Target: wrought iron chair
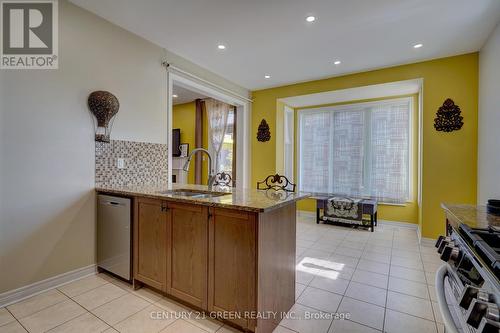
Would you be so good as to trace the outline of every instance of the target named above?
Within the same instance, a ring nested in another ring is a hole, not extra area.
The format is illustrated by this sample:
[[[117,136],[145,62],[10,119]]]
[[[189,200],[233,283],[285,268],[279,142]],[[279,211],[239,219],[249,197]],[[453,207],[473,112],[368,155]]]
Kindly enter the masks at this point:
[[[257,189],[262,190],[272,189],[275,190],[283,190],[287,192],[295,192],[296,184],[290,182],[287,178],[287,177],[277,174],[273,175],[271,175],[267,176],[265,180],[260,182],[257,182]]]
[[[231,175],[223,171],[224,172],[217,173],[215,176],[214,186],[223,186],[234,187],[234,183],[232,179]]]

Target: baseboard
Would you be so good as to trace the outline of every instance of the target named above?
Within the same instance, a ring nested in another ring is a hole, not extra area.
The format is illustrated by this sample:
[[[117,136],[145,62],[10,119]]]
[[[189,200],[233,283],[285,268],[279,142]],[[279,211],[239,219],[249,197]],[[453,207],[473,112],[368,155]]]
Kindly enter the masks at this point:
[[[417,230],[419,226],[413,223],[412,223],[397,221],[388,220],[378,219],[378,224],[389,226],[395,226],[403,228],[409,228],[407,229]]]
[[[394,226],[407,228],[411,229],[416,230],[418,229],[418,225],[416,224],[406,222],[378,219],[378,224],[389,226]],[[311,217],[316,218],[316,212],[300,210],[298,210],[298,216],[301,217]]]
[[[32,284],[8,291],[0,294],[0,308],[20,301],[65,284],[82,278],[88,276],[96,274],[97,270],[97,266],[94,264],[88,266],[60,274],[44,280],[36,282]]]

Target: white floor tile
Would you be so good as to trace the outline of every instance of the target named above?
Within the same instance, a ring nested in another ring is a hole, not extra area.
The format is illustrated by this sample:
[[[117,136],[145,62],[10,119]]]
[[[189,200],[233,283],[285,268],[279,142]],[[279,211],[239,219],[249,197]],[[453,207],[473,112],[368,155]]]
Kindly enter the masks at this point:
[[[344,247],[341,245],[333,252],[336,254],[353,257],[356,258],[360,258],[363,253],[363,250],[359,249],[355,249],[346,247]]]
[[[114,284],[109,283],[74,297],[73,296],[73,301],[74,300],[88,310],[96,308],[106,303],[124,295],[127,293],[126,291],[114,285]]]
[[[349,320],[334,320],[331,327],[330,328],[329,333],[375,333],[380,332],[380,331],[357,323]]]
[[[439,306],[437,302],[432,302],[432,306],[434,315],[434,318],[437,323],[439,323],[443,324],[443,318],[439,308]]]
[[[386,298],[387,294],[387,290],[368,285],[363,284],[351,281],[345,295],[352,298],[369,303],[375,304],[381,306],[385,306]]]
[[[87,277],[86,277],[70,283],[62,286],[58,288],[61,292],[70,297],[73,297],[108,283],[106,280],[96,275],[92,275]]]
[[[332,313],[336,312],[343,296],[323,290],[311,287],[307,287],[300,297],[297,301],[297,303],[322,311]]]
[[[387,297],[387,308],[422,318],[429,320],[434,321],[434,317],[430,301],[428,300],[412,296],[395,292],[389,291]]]
[[[369,260],[361,259],[360,260],[357,267],[359,269],[376,273],[388,275],[389,273],[389,264],[382,263]]]
[[[12,322],[9,322],[11,323],[1,326],[0,327],[0,333],[26,333],[27,331],[16,321]]]
[[[286,318],[281,321],[280,325],[290,329],[296,332],[303,333],[326,333],[328,330],[333,319],[307,319],[310,317],[315,315],[322,316],[317,310],[297,304],[295,304],[291,310],[295,317],[291,318]]]
[[[274,333],[295,333],[295,332],[283,326],[277,326],[273,332]],[[220,331],[216,332],[219,333],[220,333]],[[237,333],[239,333],[238,331]]]
[[[388,289],[390,290],[409,295],[426,299],[429,299],[427,288],[426,284],[415,282],[409,280],[401,279],[390,276],[389,279],[389,285]]]
[[[207,332],[198,327],[193,325],[190,323],[181,319],[176,321],[160,332],[163,333],[205,333]],[[220,330],[222,331],[217,331],[220,332],[224,332],[224,330]],[[226,332],[230,332],[228,328]]]
[[[378,262],[389,264],[391,261],[391,255],[389,254],[385,254],[374,252],[369,252],[365,251],[360,258],[373,261]]]
[[[388,333],[399,333],[403,332],[408,333],[436,333],[436,326],[435,322],[430,321],[420,318],[398,312],[388,309],[386,313],[384,331]]]
[[[297,300],[305,289],[306,289],[307,286],[299,283],[296,283],[295,292],[295,299]]]
[[[168,326],[174,323],[177,319],[173,315],[165,316],[158,316],[153,314],[158,313],[163,313],[162,309],[153,305],[151,305],[146,308],[136,313],[112,326],[121,333],[136,333],[159,332]]]
[[[85,309],[70,299],[67,300],[44,309],[29,316],[19,319],[20,323],[31,333],[45,332],[72,319],[77,317],[85,313]]]
[[[334,252],[329,258],[330,261],[341,264],[342,265],[355,268],[359,262],[359,258],[342,255]]]
[[[423,265],[421,259],[416,257],[417,258],[409,258],[393,257],[391,261],[391,265],[403,267],[418,270],[422,270],[423,272]]]
[[[9,306],[7,308],[17,319],[22,318],[44,309],[48,307],[64,301],[70,299],[56,289],[53,289],[48,291],[32,297]]]
[[[317,288],[335,293],[343,296],[349,284],[349,280],[341,279],[340,278],[334,279],[319,276],[315,277],[309,285],[312,287]]]
[[[390,271],[389,275],[392,276],[399,278],[422,283],[426,283],[425,273],[423,271],[399,266],[395,266],[391,265]]]
[[[5,325],[14,321],[16,320],[6,308],[0,308],[0,326]]]
[[[388,281],[388,276],[383,274],[375,273],[362,270],[358,269],[357,268],[352,277],[352,281],[353,281],[381,288],[387,289]]]
[[[131,294],[127,294],[90,311],[108,324],[112,326],[132,315],[140,311],[151,304],[139,297]]]
[[[385,309],[381,307],[375,305],[345,297],[344,297],[339,307],[338,312],[341,313],[350,313],[350,320],[376,329],[381,330],[383,326],[384,317],[384,313]]]
[[[87,312],[86,313],[48,331],[50,333],[72,333],[76,332],[81,333],[87,333],[102,332],[110,328],[107,324],[102,321],[92,314]]]

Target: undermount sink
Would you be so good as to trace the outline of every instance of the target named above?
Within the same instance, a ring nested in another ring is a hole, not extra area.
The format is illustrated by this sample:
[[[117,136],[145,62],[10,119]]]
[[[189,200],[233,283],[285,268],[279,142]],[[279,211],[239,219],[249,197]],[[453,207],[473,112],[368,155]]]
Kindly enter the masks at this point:
[[[198,190],[184,189],[178,189],[174,190],[160,191],[161,194],[171,195],[175,195],[187,197],[198,198],[206,198],[217,197],[230,194],[231,193],[221,192],[215,192]]]

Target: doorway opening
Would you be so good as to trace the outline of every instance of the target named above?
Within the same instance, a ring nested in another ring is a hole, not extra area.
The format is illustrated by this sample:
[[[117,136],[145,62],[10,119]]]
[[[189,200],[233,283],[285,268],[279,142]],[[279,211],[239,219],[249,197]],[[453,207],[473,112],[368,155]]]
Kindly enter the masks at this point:
[[[207,155],[200,153],[194,155],[188,172],[183,171],[183,167],[190,152],[196,148],[203,148],[209,151],[213,160],[213,174],[224,172],[232,177],[232,186],[239,188],[248,188],[250,173],[249,157],[250,151],[250,130],[249,126],[251,118],[250,100],[232,93],[216,86],[204,80],[174,68],[168,67],[167,75],[168,83],[168,134],[169,152],[168,160],[169,184],[199,184],[206,185],[208,180],[208,160]]]

